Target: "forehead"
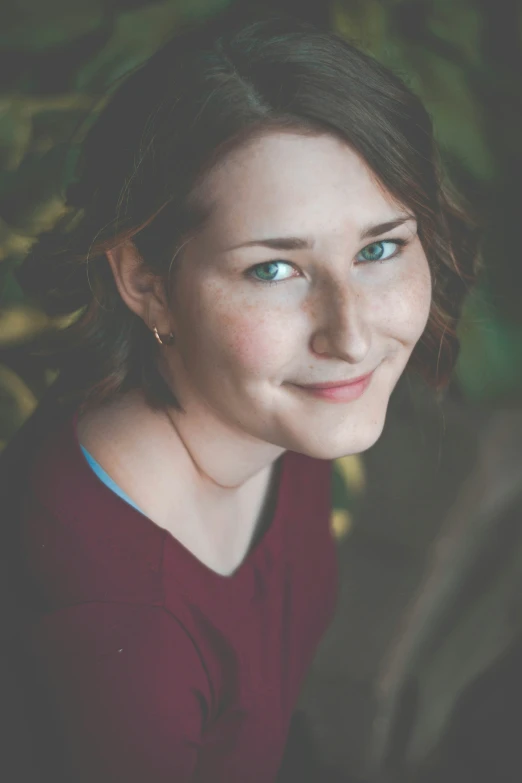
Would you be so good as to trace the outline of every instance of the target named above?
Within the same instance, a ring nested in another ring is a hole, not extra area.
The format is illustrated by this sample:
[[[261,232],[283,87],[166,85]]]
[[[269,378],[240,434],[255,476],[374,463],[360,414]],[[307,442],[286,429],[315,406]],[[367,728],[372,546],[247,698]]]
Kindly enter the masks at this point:
[[[317,230],[336,231],[343,227],[356,229],[373,221],[392,219],[400,207],[384,189],[362,158],[340,139],[330,135],[308,136],[285,132],[273,132],[254,140],[229,153],[208,176],[203,187],[203,198],[212,206],[206,230],[214,235],[244,234],[247,240],[251,233],[303,231],[309,234]]]

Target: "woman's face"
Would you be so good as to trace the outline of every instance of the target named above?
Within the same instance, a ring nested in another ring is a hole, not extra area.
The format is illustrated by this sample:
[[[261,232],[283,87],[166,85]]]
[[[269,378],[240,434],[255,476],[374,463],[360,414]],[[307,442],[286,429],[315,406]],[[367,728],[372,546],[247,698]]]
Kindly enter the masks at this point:
[[[346,145],[332,136],[307,137],[291,133],[271,133],[232,153],[207,178],[203,195],[212,205],[211,216],[198,236],[188,243],[176,271],[170,320],[176,343],[163,349],[163,372],[199,432],[227,431],[250,442],[262,441],[319,458],[330,459],[367,450],[382,433],[389,397],[427,323],[431,298],[430,270],[411,215],[382,190],[363,161]],[[353,379],[374,371],[365,393],[350,401],[332,402],[301,390],[295,386]],[[291,245],[273,238],[299,238],[302,248]]]

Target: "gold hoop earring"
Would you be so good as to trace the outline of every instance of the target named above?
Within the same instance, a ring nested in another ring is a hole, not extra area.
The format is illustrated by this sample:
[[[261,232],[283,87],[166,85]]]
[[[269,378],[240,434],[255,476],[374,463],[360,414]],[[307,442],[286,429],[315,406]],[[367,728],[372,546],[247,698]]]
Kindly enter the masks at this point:
[[[172,332],[169,334],[169,338],[165,341],[162,340],[160,336],[156,324],[153,328],[153,332],[158,343],[162,346],[171,344],[174,338],[174,336]]]

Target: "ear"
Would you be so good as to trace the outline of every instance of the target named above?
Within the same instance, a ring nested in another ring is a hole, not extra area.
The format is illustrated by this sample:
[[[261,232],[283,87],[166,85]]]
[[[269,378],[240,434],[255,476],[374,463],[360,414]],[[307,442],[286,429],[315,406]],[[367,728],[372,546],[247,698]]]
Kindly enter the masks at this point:
[[[151,329],[156,324],[160,333],[167,333],[171,331],[169,319],[169,310],[163,281],[146,266],[132,241],[126,241],[111,250],[107,251],[106,255],[114,276],[115,282],[121,297],[130,310],[143,319],[147,326]]]

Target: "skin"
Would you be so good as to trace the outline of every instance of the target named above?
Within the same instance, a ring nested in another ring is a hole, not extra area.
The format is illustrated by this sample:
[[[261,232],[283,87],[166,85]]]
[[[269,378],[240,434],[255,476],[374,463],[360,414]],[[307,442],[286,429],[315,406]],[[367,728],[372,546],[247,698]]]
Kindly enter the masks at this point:
[[[167,513],[176,475],[184,498],[191,496],[197,519],[209,511],[225,520],[232,501],[240,503],[264,495],[274,461],[288,449],[325,460],[362,452],[375,444],[383,429],[390,396],[427,324],[431,299],[430,269],[412,219],[374,238],[360,238],[366,227],[406,217],[409,212],[389,196],[360,157],[341,141],[328,135],[308,136],[273,131],[232,152],[206,179],[202,195],[213,208],[203,230],[182,249],[177,265],[170,309],[162,285],[143,265],[129,242],[107,253],[118,289],[127,306],[164,337],[173,332],[174,344],[160,348],[160,369],[186,411],[151,412],[138,391],[105,409],[98,432],[105,432],[103,450],[94,436],[91,440],[114,479],[158,517]],[[293,385],[353,379],[374,369],[373,379],[362,397],[347,403],[331,403],[297,391]],[[230,250],[233,246],[256,239],[288,236],[311,237],[314,249],[289,251],[253,246]],[[360,253],[367,245],[386,240],[379,250],[396,256],[385,261],[364,261]],[[388,243],[399,238],[408,243],[402,248]],[[86,438],[96,430],[87,423],[83,431]],[[252,267],[274,261],[281,262],[274,267]],[[271,286],[262,281],[273,279],[281,282]]]

